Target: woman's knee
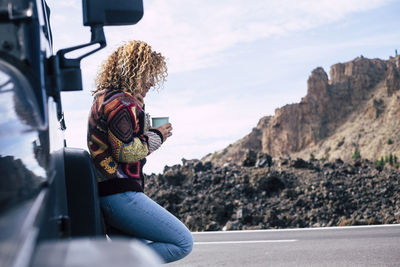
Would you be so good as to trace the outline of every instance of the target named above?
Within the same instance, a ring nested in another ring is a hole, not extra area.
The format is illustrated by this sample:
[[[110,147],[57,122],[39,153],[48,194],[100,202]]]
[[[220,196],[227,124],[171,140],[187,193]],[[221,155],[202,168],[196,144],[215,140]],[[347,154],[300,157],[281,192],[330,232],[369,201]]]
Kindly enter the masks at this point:
[[[180,247],[182,248],[182,251],[185,257],[186,256],[192,251],[194,242],[193,237],[190,231],[189,232],[188,228],[184,235],[184,238],[182,242]]]

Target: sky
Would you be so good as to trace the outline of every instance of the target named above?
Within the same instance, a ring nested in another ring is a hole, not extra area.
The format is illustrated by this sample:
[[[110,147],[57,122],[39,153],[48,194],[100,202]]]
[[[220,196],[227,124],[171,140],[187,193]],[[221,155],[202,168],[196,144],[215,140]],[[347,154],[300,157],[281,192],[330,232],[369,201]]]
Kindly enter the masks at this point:
[[[143,172],[150,174],[162,172],[165,165],[181,164],[181,159],[199,159],[208,154],[222,149],[251,132],[261,117],[274,114],[274,110],[287,104],[297,103],[307,94],[307,80],[313,69],[322,66],[329,75],[330,66],[352,60],[361,55],[365,57],[387,59],[395,54],[395,49],[400,50],[400,0],[283,0],[279,1],[205,0],[144,0],[144,17],[136,25],[105,27],[107,43],[106,48],[82,60],[81,64],[84,90],[77,92],[63,92],[62,97],[67,127],[65,134],[68,146],[87,149],[86,142],[87,118],[92,102],[91,92],[94,88],[94,79],[100,66],[110,53],[125,42],[132,40],[143,40],[166,57],[169,75],[162,89],[149,92],[145,99],[146,111],[152,116],[168,116],[174,129],[173,134],[160,148],[149,156]],[[82,24],[81,0],[47,0],[50,7],[54,46],[54,52],[60,49],[90,42],[90,29]]]

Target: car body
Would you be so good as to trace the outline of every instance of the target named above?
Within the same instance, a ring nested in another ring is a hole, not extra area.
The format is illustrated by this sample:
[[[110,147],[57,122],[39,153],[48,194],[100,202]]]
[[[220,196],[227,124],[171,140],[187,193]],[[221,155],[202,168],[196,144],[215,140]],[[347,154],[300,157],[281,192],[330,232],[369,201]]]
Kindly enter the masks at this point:
[[[106,238],[97,193],[97,182],[94,177],[90,157],[85,150],[66,147],[64,137],[65,124],[61,102],[61,91],[82,90],[80,60],[107,45],[102,26],[134,24],[140,20],[143,15],[143,4],[141,0],[117,0],[112,2],[100,0],[83,0],[84,25],[92,28],[92,38],[90,43],[60,50],[53,54],[52,37],[49,17],[50,9],[44,0],[0,0],[0,230],[0,266],[107,266],[111,261],[115,267],[128,261],[131,266],[158,266],[158,261],[144,246],[129,240],[117,239],[110,242]],[[64,58],[65,53],[88,46],[98,42],[100,47],[78,58],[68,59]],[[123,260],[115,261],[115,255],[125,250]],[[119,10],[114,10],[112,4],[118,3]]]

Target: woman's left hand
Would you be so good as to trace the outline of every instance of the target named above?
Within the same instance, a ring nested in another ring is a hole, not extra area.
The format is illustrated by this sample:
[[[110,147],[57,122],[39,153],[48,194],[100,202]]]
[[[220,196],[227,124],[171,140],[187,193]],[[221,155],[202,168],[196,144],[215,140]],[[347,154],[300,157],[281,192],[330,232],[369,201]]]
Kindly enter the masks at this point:
[[[172,132],[171,132],[173,128],[172,127],[171,123],[166,123],[168,124],[165,124],[157,128],[157,130],[158,130],[162,133],[164,141],[163,139],[164,143],[165,142],[169,136],[170,137],[172,134]]]

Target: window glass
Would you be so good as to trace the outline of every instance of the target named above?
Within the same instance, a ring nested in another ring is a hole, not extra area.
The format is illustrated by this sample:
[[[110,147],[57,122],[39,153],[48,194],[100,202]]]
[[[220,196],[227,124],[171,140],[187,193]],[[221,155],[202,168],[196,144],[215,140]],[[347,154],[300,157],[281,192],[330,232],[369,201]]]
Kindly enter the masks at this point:
[[[44,125],[42,122],[36,100],[29,82],[19,70],[0,58],[0,211],[10,207],[37,194],[40,187],[46,180],[47,152],[47,137]]]

